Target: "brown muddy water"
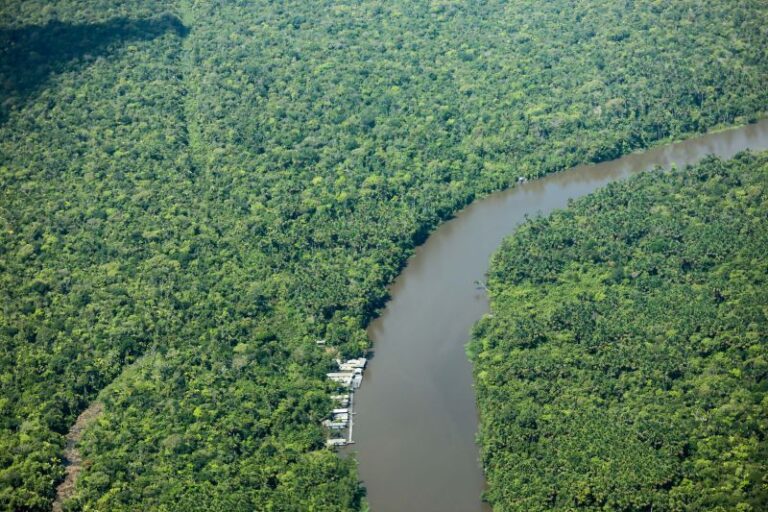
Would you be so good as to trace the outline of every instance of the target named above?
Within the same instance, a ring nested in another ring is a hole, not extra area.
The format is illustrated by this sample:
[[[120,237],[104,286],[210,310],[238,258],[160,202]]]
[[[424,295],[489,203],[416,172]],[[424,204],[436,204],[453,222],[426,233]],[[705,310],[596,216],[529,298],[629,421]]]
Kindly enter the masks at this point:
[[[491,510],[480,501],[484,480],[475,439],[478,424],[471,370],[464,348],[473,325],[489,309],[486,294],[473,283],[484,280],[492,251],[529,215],[544,214],[566,206],[569,199],[586,195],[609,183],[652,168],[690,165],[713,153],[725,159],[744,149],[768,150],[768,119],[759,123],[675,143],[600,164],[579,166],[480,199],[440,226],[414,254],[391,288],[391,299],[382,313],[368,328],[375,351],[355,400],[354,454],[373,512],[477,512]]]

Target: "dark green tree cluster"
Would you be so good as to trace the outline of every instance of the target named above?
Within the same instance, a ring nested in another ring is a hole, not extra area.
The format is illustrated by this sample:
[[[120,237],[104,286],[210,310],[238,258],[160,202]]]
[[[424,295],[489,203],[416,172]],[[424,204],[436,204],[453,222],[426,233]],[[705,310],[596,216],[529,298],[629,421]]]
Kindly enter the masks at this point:
[[[474,362],[481,419],[482,458],[489,482],[488,498],[496,511],[576,510],[669,511],[760,511],[768,509],[768,339],[768,154],[742,154],[730,162],[713,159],[681,171],[649,173],[606,188],[549,217],[527,222],[495,255],[490,276],[493,315],[478,322],[469,351]]]
[[[69,509],[356,510],[362,502],[353,464],[323,449],[324,434],[318,425],[331,406],[324,376],[336,352],[355,356],[367,347],[364,327],[386,298],[386,289],[412,249],[441,220],[476,197],[509,185],[521,174],[537,176],[582,162],[604,159],[669,138],[757,118],[768,103],[767,9],[760,0],[660,3],[653,1],[360,1],[31,0],[4,2],[0,9],[0,459],[0,509],[47,511],[63,473],[62,450],[67,429],[97,394],[106,407],[81,444],[86,463]],[[329,339],[328,351],[313,344],[319,337]]]

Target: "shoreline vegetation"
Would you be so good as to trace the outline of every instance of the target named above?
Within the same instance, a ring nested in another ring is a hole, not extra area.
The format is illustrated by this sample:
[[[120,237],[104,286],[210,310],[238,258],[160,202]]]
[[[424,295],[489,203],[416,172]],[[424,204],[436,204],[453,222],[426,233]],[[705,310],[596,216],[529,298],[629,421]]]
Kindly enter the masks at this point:
[[[105,410],[79,441],[84,463],[67,510],[197,509],[360,510],[365,497],[353,463],[323,448],[326,434],[320,425],[333,407],[325,377],[336,355],[356,357],[369,347],[364,328],[386,301],[386,290],[414,248],[442,221],[477,197],[511,186],[520,175],[531,178],[588,161],[609,159],[664,138],[757,118],[767,103],[766,11],[760,1],[658,4],[650,1],[531,2],[352,2],[222,3],[129,1],[8,2],[0,11],[1,53],[2,100],[0,118],[0,509],[48,511],[65,473],[63,458],[67,432],[80,413],[98,398]]]
[[[765,347],[766,317],[766,258],[768,199],[768,153],[742,153],[727,161],[711,158],[685,169],[647,173],[611,185],[547,217],[532,219],[506,240],[493,259],[489,279],[492,313],[476,325],[468,352],[474,365],[481,422],[482,459],[490,487],[486,495],[496,510],[764,510],[768,504],[764,484],[767,473],[765,435],[768,430]]]

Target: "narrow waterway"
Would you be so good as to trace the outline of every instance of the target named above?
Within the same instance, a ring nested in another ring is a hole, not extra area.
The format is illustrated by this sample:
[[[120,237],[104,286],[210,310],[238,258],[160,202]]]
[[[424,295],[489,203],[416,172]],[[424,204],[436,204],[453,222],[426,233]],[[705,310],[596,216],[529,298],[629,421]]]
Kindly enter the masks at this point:
[[[370,325],[369,333],[374,343],[374,355],[365,374],[363,385],[356,397],[355,442],[353,448],[373,512],[476,512],[490,510],[479,500],[484,484],[475,437],[478,423],[472,384],[471,368],[464,351],[472,325],[489,309],[485,293],[473,283],[483,280],[493,250],[528,216],[565,207],[569,199],[583,196],[611,182],[654,167],[692,164],[711,154],[727,158],[744,149],[768,150],[768,119],[759,123],[695,138],[601,164],[580,166],[495,194],[473,203],[439,228],[419,247],[391,288],[391,299],[380,317]]]

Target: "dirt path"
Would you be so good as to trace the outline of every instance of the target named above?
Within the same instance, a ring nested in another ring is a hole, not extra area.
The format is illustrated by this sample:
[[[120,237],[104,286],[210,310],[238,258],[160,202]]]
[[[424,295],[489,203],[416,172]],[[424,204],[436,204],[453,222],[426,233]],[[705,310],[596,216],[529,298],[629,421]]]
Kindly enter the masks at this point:
[[[53,512],[63,512],[62,504],[73,495],[77,476],[82,467],[82,458],[77,447],[77,445],[81,439],[84,432],[88,425],[98,418],[102,412],[104,406],[99,402],[95,402],[80,414],[75,422],[70,429],[66,437],[67,441],[64,453],[64,461],[66,468],[66,475],[64,481],[56,488],[56,497],[51,508]]]

